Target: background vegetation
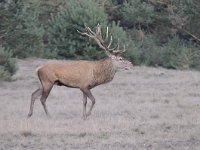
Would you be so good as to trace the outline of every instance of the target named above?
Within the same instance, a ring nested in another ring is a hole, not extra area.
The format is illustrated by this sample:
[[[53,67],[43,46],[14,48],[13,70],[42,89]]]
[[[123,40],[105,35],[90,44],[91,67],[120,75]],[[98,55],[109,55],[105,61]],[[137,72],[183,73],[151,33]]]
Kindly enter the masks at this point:
[[[78,34],[76,29],[83,31],[85,26],[89,26],[94,29],[97,23],[101,23],[103,29],[108,25],[111,33],[114,37],[115,42],[119,37],[121,44],[126,43],[128,51],[123,55],[137,65],[145,64],[143,65],[158,66],[176,69],[190,69],[188,68],[200,69],[200,18],[200,0],[102,0],[48,0],[44,1],[38,0],[0,0],[0,47],[1,54],[6,55],[10,58],[40,57],[70,59],[100,59],[106,55],[98,48],[94,42]],[[5,74],[13,75],[14,71],[9,69],[8,65],[0,63],[1,69],[8,73],[0,73],[0,75]],[[8,58],[6,61],[11,62]]]
[[[12,58],[12,52],[9,51],[2,47],[0,47],[0,80],[10,80],[12,75],[16,72],[17,69],[15,63],[15,59]]]

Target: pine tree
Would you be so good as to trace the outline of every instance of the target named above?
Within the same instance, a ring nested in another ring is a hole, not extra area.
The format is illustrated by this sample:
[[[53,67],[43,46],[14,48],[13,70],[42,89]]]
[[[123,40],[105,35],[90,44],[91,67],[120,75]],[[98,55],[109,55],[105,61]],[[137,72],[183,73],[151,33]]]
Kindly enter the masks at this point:
[[[70,58],[71,59],[99,59],[105,56],[104,52],[97,47],[95,42],[91,40],[88,40],[88,38],[84,37],[77,32],[77,30],[84,31],[86,26],[91,27],[93,31],[99,22],[102,27],[102,34],[106,32],[106,26],[108,25],[110,30],[109,29],[109,33],[113,35],[114,41],[118,41],[118,37],[123,44],[126,38],[126,33],[120,28],[118,24],[114,23],[108,24],[108,20],[107,22],[108,17],[103,7],[96,2],[92,0],[84,0],[80,1],[76,0],[69,0],[67,3],[66,8],[55,16],[53,16],[49,24],[49,31],[48,29],[49,36],[49,40],[48,49],[50,49],[57,52],[58,57]],[[115,44],[117,43],[112,43]]]
[[[13,53],[13,55],[17,57],[22,58],[29,56],[37,56],[41,54],[42,53],[43,45],[42,41],[43,31],[42,27],[39,25],[38,20],[38,16],[35,5],[27,5],[24,1],[20,0],[17,1],[10,1],[10,3],[7,3],[0,5],[0,35],[1,39],[0,40],[0,44],[7,49],[10,49]]]
[[[15,60],[16,59],[12,58],[12,52],[9,51],[2,47],[0,47],[0,80],[9,80],[14,73],[15,73],[17,69],[16,65]]]

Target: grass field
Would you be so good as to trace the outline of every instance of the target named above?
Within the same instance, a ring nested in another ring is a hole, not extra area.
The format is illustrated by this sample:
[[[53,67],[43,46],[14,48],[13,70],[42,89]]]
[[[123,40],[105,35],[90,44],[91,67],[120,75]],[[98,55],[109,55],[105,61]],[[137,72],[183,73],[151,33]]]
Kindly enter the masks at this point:
[[[119,72],[111,83],[94,88],[92,91],[96,99],[96,103],[91,116],[85,120],[82,119],[82,93],[77,89],[73,89],[55,86],[52,90],[47,100],[47,106],[51,115],[50,119],[47,118],[39,100],[36,100],[32,118],[26,119],[29,110],[31,93],[38,87],[38,80],[35,74],[35,69],[38,65],[48,61],[41,59],[28,59],[24,60],[17,60],[19,69],[12,82],[0,82],[0,150],[18,150],[27,149],[31,150],[42,149],[57,149],[88,150],[92,149],[105,150],[200,150],[200,72],[194,71],[182,71],[168,70],[160,68],[136,67],[131,71]]]

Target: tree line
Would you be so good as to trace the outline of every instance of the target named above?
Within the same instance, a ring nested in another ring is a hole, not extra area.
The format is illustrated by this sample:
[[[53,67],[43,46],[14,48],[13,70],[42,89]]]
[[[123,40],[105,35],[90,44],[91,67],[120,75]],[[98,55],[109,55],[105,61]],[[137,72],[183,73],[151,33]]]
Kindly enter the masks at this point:
[[[39,57],[62,59],[91,59],[95,60],[105,57],[105,54],[98,48],[94,42],[80,35],[76,30],[84,31],[86,25],[94,29],[97,24],[100,23],[105,34],[107,26],[109,27],[109,36],[113,36],[113,47],[119,39],[121,47],[126,44],[127,52],[123,55],[137,65],[159,66],[174,69],[200,69],[200,27],[200,1],[196,0],[102,0],[49,0],[45,1],[37,0],[0,0],[0,78],[8,79],[15,73],[16,69],[14,58]]]

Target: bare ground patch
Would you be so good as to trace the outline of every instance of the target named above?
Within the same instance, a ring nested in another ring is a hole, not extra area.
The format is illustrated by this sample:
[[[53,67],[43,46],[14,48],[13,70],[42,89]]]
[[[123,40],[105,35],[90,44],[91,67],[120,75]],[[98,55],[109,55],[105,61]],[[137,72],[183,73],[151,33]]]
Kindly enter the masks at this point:
[[[92,89],[96,99],[95,107],[92,115],[85,121],[82,120],[82,95],[79,90],[62,87],[54,87],[47,100],[47,104],[52,118],[48,120],[38,99],[35,104],[33,117],[27,120],[26,117],[29,109],[31,93],[38,87],[38,81],[34,71],[37,66],[47,61],[40,59],[28,59],[26,60],[18,60],[19,70],[15,76],[13,82],[0,82],[0,150],[7,149],[13,150],[30,149],[98,149],[112,150],[115,149],[146,150],[150,149],[157,150],[198,150],[200,146],[200,73],[195,71],[182,71],[168,70],[160,68],[136,67],[131,72],[118,72],[111,83]]]

